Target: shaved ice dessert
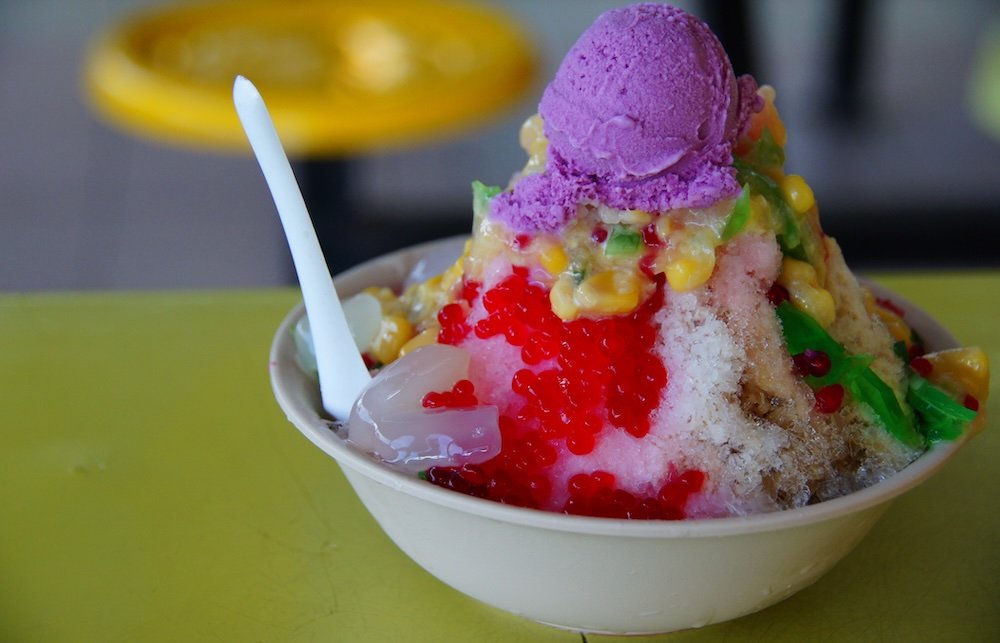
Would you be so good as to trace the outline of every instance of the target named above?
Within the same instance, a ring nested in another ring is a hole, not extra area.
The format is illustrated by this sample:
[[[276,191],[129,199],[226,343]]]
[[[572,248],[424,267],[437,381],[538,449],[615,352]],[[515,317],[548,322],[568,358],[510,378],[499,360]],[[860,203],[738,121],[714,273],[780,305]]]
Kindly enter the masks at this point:
[[[736,77],[720,42],[699,19],[664,4],[637,4],[604,13],[570,50],[519,136],[529,160],[505,188],[473,184],[473,234],[455,265],[398,293],[386,287],[368,289],[383,311],[364,353],[375,375],[343,428],[352,446],[443,488],[503,503],[557,512],[615,518],[672,519],[733,516],[802,506],[850,493],[894,474],[920,455],[932,441],[957,439],[981,424],[989,379],[985,353],[973,347],[928,355],[894,303],[876,298],[849,272],[837,243],[822,232],[814,197],[805,180],[784,170],[785,130],[775,106],[775,91],[747,76]]]

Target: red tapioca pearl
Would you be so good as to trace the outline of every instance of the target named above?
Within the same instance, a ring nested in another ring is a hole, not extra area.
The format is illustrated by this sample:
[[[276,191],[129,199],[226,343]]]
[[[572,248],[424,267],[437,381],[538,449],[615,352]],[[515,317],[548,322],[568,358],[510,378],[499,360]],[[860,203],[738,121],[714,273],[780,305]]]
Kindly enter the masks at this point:
[[[817,412],[825,414],[830,414],[835,412],[841,408],[845,394],[845,390],[843,386],[839,384],[832,384],[819,388],[814,392],[815,400],[814,408]]]
[[[567,483],[567,489],[571,495],[575,496],[586,497],[592,496],[596,492],[599,487],[598,482],[592,476],[585,473],[579,473],[570,477]]]
[[[479,320],[474,327],[474,332],[477,337],[484,339],[495,336],[502,332],[503,328],[496,316],[492,315]]]
[[[548,336],[539,332],[530,336],[521,351],[522,359],[526,364],[533,365],[552,358],[556,355],[558,351],[556,343]]]
[[[473,382],[467,379],[460,379],[453,385],[452,390],[456,395],[466,397],[474,395],[474,390],[475,390]]]
[[[531,387],[537,379],[535,373],[528,369],[520,369],[513,374],[511,383],[513,391],[523,396],[531,395],[530,391]]]
[[[918,357],[925,355],[925,350],[922,344],[917,343],[913,343],[907,350],[908,358],[912,359]]]
[[[564,426],[556,420],[552,419],[542,420],[538,429],[539,435],[543,438],[549,440],[556,440],[563,439],[566,435],[566,430]]]
[[[503,331],[508,343],[514,346],[523,346],[526,342],[531,332],[530,329],[520,322],[512,319],[510,323]]]
[[[477,298],[482,285],[480,282],[473,280],[463,280],[460,296],[464,300],[471,305]]]
[[[639,500],[635,509],[634,509],[631,517],[638,519],[659,519],[662,513],[660,504],[655,498],[644,498]]]
[[[486,292],[482,297],[483,308],[489,313],[494,313],[507,307],[507,298],[505,293],[499,288],[495,288]]]
[[[442,307],[437,316],[439,321],[443,325],[449,325],[462,322],[465,319],[466,315],[464,308],[459,304],[455,303],[451,303]]]
[[[592,413],[585,416],[581,422],[581,426],[587,431],[594,434],[600,433],[604,426],[604,422],[597,414]]]
[[[769,288],[767,295],[768,300],[771,305],[775,307],[790,299],[790,294],[788,290],[779,284],[775,283]]]
[[[596,226],[591,233],[591,238],[595,243],[600,244],[606,241],[609,235],[608,230],[601,226]]]
[[[973,411],[978,412],[980,407],[980,403],[978,399],[970,394],[966,394],[963,399],[963,406]]]
[[[517,442],[509,447],[510,451],[508,456],[510,465],[516,470],[521,471],[532,469],[532,456],[530,448],[524,446],[524,442]]]
[[[591,479],[599,486],[607,488],[612,488],[616,482],[616,478],[613,473],[603,470],[595,470],[590,475]]]
[[[630,415],[627,410],[621,406],[615,404],[610,406],[607,411],[608,419],[611,423],[613,425],[622,429],[630,423]]]
[[[551,484],[548,478],[543,475],[535,475],[529,477],[527,481],[527,486],[529,494],[536,505],[541,505],[548,499],[551,494]]]
[[[619,355],[625,350],[626,342],[618,334],[606,334],[601,337],[598,343],[603,353],[611,358]]]
[[[534,446],[533,451],[534,461],[539,468],[547,467],[555,463],[558,458],[558,454],[555,448],[550,444],[546,442],[540,442]]]
[[[429,409],[434,408],[443,408],[445,402],[443,394],[439,392],[435,392],[431,391],[424,395],[421,402],[422,406]]]
[[[525,281],[529,275],[529,271],[528,267],[520,265],[516,265],[512,267],[512,278],[521,278],[518,280]]]
[[[595,441],[594,434],[584,429],[580,429],[570,433],[566,440],[566,444],[569,451],[577,455],[584,455],[592,452],[595,446]]]
[[[618,517],[613,514],[614,504],[613,506],[614,490],[601,487],[596,490],[594,494],[589,500],[591,513],[596,516],[609,518]]]
[[[572,515],[591,515],[590,505],[585,498],[578,496],[571,496],[566,502],[562,512]]]
[[[467,336],[471,329],[468,325],[460,324],[449,327],[442,327],[439,332],[437,341],[442,344],[457,345]]]
[[[706,477],[704,473],[698,470],[687,470],[676,477],[668,480],[661,488],[656,498],[666,507],[680,511],[683,518],[683,510],[691,495],[700,491],[704,484]]]
[[[633,517],[638,506],[638,501],[634,495],[622,489],[615,489],[612,493],[610,500],[611,506],[611,513],[614,517],[621,518],[629,518]]]
[[[519,250],[523,250],[527,248],[530,244],[532,240],[531,236],[526,234],[517,234],[512,241],[512,245],[515,249]]]
[[[637,438],[643,438],[651,431],[651,424],[648,418],[638,417],[634,417],[631,423],[624,427],[627,432]]]
[[[916,357],[910,360],[910,367],[919,375],[926,378],[933,372],[933,364],[927,359],[923,357]]]
[[[797,374],[801,376],[808,376],[821,377],[827,374],[830,370],[832,366],[831,358],[825,352],[811,349],[808,349],[792,357],[795,368]]]

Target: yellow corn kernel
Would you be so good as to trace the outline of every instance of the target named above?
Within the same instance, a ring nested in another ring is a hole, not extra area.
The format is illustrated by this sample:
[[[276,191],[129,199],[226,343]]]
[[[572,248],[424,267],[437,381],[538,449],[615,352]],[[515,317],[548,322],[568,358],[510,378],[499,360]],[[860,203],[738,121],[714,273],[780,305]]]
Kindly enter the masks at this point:
[[[824,327],[828,326],[836,319],[836,308],[832,295],[827,290],[810,286],[800,282],[788,289],[791,301],[795,307],[809,315]]]
[[[578,308],[584,311],[598,314],[613,315],[622,314],[630,312],[638,306],[640,298],[640,287],[637,275],[633,271],[615,270],[606,270],[587,277],[577,288],[574,294],[574,301]]]
[[[519,143],[528,155],[529,159],[527,164],[528,168],[542,168],[546,165],[548,142],[544,135],[542,118],[537,114],[528,118],[522,125],[519,135]]]
[[[704,284],[712,275],[715,265],[715,254],[714,249],[706,249],[705,251],[689,254],[685,253],[669,262],[666,266],[665,272],[668,283],[674,291],[681,292],[692,290]]]
[[[547,243],[542,250],[539,257],[541,265],[550,274],[555,277],[559,275],[569,267],[569,260],[561,245],[554,243]]]
[[[990,369],[988,355],[981,347],[963,347],[926,354],[922,356],[931,363],[932,369],[929,379],[936,384],[954,394],[970,394],[980,402],[980,408],[984,408],[989,392]]]
[[[646,211],[640,210],[627,210],[620,213],[619,222],[626,225],[644,226],[648,224],[652,221],[652,215]]]
[[[815,203],[814,193],[804,179],[798,175],[793,174],[784,176],[781,180],[780,187],[786,200],[792,208],[798,214],[804,214],[814,207]]]
[[[908,349],[912,343],[912,332],[908,325],[897,315],[893,312],[880,307],[876,307],[875,312],[884,324],[895,341],[903,341]]]
[[[817,272],[811,264],[786,257],[782,263],[782,270],[777,282],[788,290],[792,302],[795,307],[814,318],[820,324],[825,327],[832,323],[836,317],[836,307],[832,295],[825,289],[820,287]]]
[[[782,268],[779,283],[787,288],[789,284],[796,282],[802,282],[809,285],[818,286],[818,277],[814,267],[809,263],[787,257],[782,260]]]
[[[436,343],[440,328],[439,326],[433,325],[413,337],[400,347],[398,353],[398,357],[402,357],[409,352],[421,347]]]
[[[877,316],[883,323],[894,340],[904,342],[908,350],[912,343],[912,331],[903,319],[898,315],[892,311],[878,304],[873,294],[867,289],[863,289],[863,299],[866,310],[869,315]]]
[[[568,275],[563,275],[557,279],[550,292],[550,303],[553,311],[561,320],[568,321],[574,319],[579,313],[579,309],[574,300],[574,294],[575,286],[572,278]]]
[[[409,341],[414,335],[414,329],[406,317],[399,315],[385,315],[383,319],[378,333],[369,347],[369,351],[376,360],[384,364],[390,363],[398,357],[401,347]]]
[[[673,228],[670,219],[665,216],[661,216],[655,220],[655,230],[659,239],[667,239],[669,236]]]
[[[441,275],[440,287],[445,291],[449,291],[457,283],[461,280],[464,272],[464,257],[460,258],[445,271]]]

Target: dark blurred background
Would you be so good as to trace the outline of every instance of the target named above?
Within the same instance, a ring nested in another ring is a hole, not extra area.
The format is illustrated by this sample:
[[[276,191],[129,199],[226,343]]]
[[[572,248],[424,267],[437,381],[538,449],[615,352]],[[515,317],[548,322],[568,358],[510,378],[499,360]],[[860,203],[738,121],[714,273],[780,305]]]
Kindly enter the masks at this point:
[[[817,195],[825,228],[840,240],[850,263],[861,270],[997,267],[1000,263],[1000,133],[976,121],[970,99],[988,68],[987,52],[1000,50],[1000,6],[993,0],[764,0],[749,2],[707,0],[673,3],[705,18],[721,36],[739,71],[749,71],[778,90],[778,105],[789,132],[787,170],[804,175]],[[252,157],[193,152],[141,140],[107,125],[88,110],[80,93],[82,52],[98,30],[136,9],[164,4],[150,0],[0,0],[0,291],[280,286],[294,282],[288,254],[269,194]],[[326,242],[335,266],[343,267],[392,248],[469,230],[471,180],[502,184],[525,162],[516,138],[521,122],[533,112],[544,83],[575,39],[602,11],[624,3],[589,0],[489,0],[527,26],[538,44],[540,79],[524,99],[485,126],[455,134],[433,144],[355,157],[337,165],[340,202],[317,204],[314,216],[337,222]]]

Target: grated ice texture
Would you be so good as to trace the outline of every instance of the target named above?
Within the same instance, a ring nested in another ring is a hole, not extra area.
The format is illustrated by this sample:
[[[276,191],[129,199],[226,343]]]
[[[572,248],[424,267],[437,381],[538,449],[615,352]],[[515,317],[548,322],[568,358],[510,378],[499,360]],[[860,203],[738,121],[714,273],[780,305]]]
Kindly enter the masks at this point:
[[[660,352],[670,373],[670,383],[655,422],[654,435],[673,438],[675,453],[682,454],[679,465],[685,468],[697,468],[706,472],[708,480],[706,490],[688,505],[690,516],[711,516],[766,511],[776,508],[765,489],[765,473],[782,465],[780,454],[787,444],[787,437],[780,428],[765,422],[754,423],[748,420],[739,404],[740,381],[747,364],[746,354],[726,324],[693,293],[673,294],[658,320],[661,324]]]

